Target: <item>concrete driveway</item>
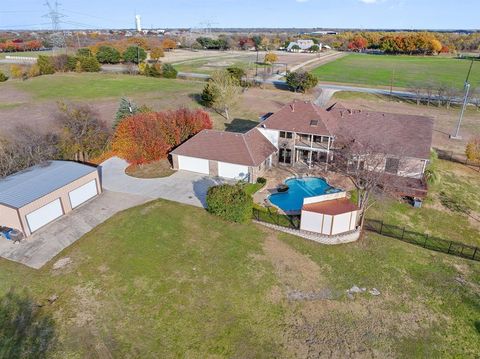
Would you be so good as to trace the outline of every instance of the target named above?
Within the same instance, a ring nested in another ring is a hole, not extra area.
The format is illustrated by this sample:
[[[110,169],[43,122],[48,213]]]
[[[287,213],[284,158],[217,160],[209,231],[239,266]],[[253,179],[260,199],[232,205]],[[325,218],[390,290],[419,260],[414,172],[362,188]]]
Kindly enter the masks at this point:
[[[132,194],[154,199],[160,198],[200,207],[205,207],[206,194],[208,189],[212,186],[227,182],[224,180],[210,177],[205,175],[184,171],[179,171],[168,177],[155,179],[142,179],[131,177],[125,174],[125,170],[129,164],[125,161],[117,157],[112,157],[101,164],[102,182],[103,188],[112,191]]]
[[[131,194],[104,191],[101,195],[91,200],[77,209],[67,214],[39,230],[26,240],[15,244],[2,238],[0,240],[0,257],[24,264],[35,269],[39,269],[64,249],[69,246],[94,228],[118,212],[131,207],[147,202],[150,198],[140,196]]]
[[[101,164],[101,175],[104,192],[99,196],[36,232],[26,240],[16,244],[0,238],[0,257],[21,263],[35,269],[39,269],[63,250],[100,224],[118,212],[149,201],[160,198],[200,207],[205,206],[207,189],[212,186],[226,181],[215,179],[204,175],[180,171],[167,178],[153,179],[140,179],[131,177],[125,174],[125,169],[129,163],[115,156]]]

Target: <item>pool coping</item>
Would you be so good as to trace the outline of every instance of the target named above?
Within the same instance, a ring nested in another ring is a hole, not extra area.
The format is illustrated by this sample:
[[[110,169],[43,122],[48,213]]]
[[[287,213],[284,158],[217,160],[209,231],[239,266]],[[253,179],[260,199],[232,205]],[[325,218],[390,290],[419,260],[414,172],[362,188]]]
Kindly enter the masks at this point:
[[[302,211],[302,209],[298,210],[286,211],[271,202],[269,198],[273,195],[277,194],[282,193],[277,190],[278,186],[276,188],[272,189],[265,189],[272,191],[265,199],[269,206],[274,207],[277,209],[280,214],[291,215],[300,215]],[[286,181],[293,179],[313,178],[317,178],[321,179],[332,188],[339,190],[339,192],[346,191],[342,189],[334,187],[329,183],[325,177],[318,176],[314,176],[305,175],[301,176],[291,176],[286,178],[281,182],[286,185]],[[316,196],[305,197],[302,199],[317,197],[323,195],[318,195]],[[323,194],[326,195],[327,193]],[[285,192],[286,193],[289,191]]]

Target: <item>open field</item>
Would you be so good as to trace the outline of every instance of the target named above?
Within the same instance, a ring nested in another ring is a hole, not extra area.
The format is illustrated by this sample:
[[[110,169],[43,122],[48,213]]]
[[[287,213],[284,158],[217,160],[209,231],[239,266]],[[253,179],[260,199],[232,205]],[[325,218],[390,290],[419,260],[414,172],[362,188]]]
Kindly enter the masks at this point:
[[[393,87],[407,88],[414,82],[427,83],[437,82],[462,89],[470,65],[470,61],[441,57],[399,56],[377,55],[352,54],[321,66],[312,71],[321,81],[379,86],[389,86],[393,83]],[[473,66],[471,77],[471,83],[473,88],[480,86],[480,62],[476,61]]]
[[[197,108],[202,106],[198,103],[198,97],[205,85],[203,82],[149,78],[141,76],[118,75],[97,73],[93,74],[78,74],[70,73],[38,77],[27,81],[11,80],[0,84],[0,128],[2,132],[12,131],[16,125],[25,124],[35,127],[41,130],[50,130],[55,129],[54,116],[58,101],[69,101],[87,103],[97,112],[100,118],[111,125],[121,97],[126,95],[140,105],[145,104],[156,110],[172,109],[184,106],[191,108]],[[267,112],[275,111],[285,103],[294,99],[311,99],[312,95],[295,94],[290,92],[264,89],[250,89],[241,95],[237,103],[231,110],[232,118],[230,122],[214,111],[210,111],[216,128],[237,131],[245,131],[257,123],[259,117]]]
[[[371,235],[357,243],[339,246],[324,246],[298,238],[272,232],[251,224],[242,225],[223,222],[200,209],[164,201],[156,201],[118,214],[74,244],[55,259],[70,258],[71,263],[61,269],[54,269],[50,263],[37,272],[15,263],[0,260],[0,297],[12,289],[21,299],[12,298],[9,307],[1,300],[3,313],[10,315],[13,308],[28,310],[29,301],[40,305],[35,331],[27,315],[21,340],[2,323],[3,334],[15,337],[2,345],[0,352],[10,354],[23,347],[34,351],[34,357],[40,357],[42,345],[28,346],[32,335],[43,344],[56,341],[57,345],[47,357],[119,357],[167,358],[176,357],[254,357],[258,358],[277,357],[474,357],[479,351],[480,264],[428,251],[394,240]],[[377,298],[365,292],[348,299],[345,291],[354,285],[377,289],[382,293]],[[46,300],[56,293],[58,298],[52,305]]]

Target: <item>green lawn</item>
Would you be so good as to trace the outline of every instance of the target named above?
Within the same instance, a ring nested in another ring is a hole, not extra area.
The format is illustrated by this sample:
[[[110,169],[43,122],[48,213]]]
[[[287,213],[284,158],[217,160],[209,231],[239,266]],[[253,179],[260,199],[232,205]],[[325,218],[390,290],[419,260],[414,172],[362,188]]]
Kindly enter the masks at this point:
[[[69,73],[67,74],[58,74],[38,77],[15,83],[18,88],[32,94],[38,99],[57,99],[61,98],[83,100],[116,97],[141,93],[150,93],[158,91],[160,93],[172,93],[180,91],[188,91],[197,92],[201,90],[203,84],[191,81],[151,78],[152,77],[91,73],[83,73],[81,74]]]
[[[321,66],[312,71],[321,81],[379,86],[390,86],[393,74],[393,86],[407,88],[413,83],[417,82],[426,83],[437,82],[462,89],[470,63],[466,60],[439,57],[401,56],[376,55],[351,54]],[[472,87],[480,86],[480,62],[476,61],[473,66],[471,78]]]
[[[460,164],[439,160],[437,164],[438,182],[430,186],[428,196],[421,209],[415,209],[409,204],[393,200],[380,201],[369,211],[368,218],[382,220],[389,224],[395,225],[419,232],[424,233],[444,239],[480,247],[480,172]],[[454,208],[462,209],[464,207],[468,210],[468,214]]]
[[[165,201],[156,201],[118,214],[85,236],[55,259],[69,257],[73,262],[62,270],[53,270],[51,263],[37,271],[0,259],[0,357],[15,357],[15,351],[25,347],[33,352],[32,357],[41,357],[41,345],[33,346],[30,341],[46,343],[56,337],[57,345],[46,357],[79,358],[141,357],[146,358],[244,358],[301,357],[309,350],[347,357],[362,353],[376,353],[378,357],[434,357],[442,356],[472,357],[480,351],[478,312],[480,304],[477,284],[480,279],[480,264],[432,252],[391,239],[371,235],[357,243],[339,246],[325,246],[287,235],[264,232],[261,226],[232,224],[219,220],[200,209]],[[328,294],[329,300],[287,300],[289,292],[307,289]],[[344,292],[355,284],[381,290],[381,296],[373,297],[366,293],[349,300]],[[22,314],[24,330],[18,331],[5,320],[13,315]],[[36,317],[31,319],[29,302],[42,305]],[[8,301],[2,297],[11,287],[19,298]],[[46,300],[56,293],[58,298],[52,305]],[[267,235],[274,244],[266,250]],[[462,284],[454,279],[462,276]]]

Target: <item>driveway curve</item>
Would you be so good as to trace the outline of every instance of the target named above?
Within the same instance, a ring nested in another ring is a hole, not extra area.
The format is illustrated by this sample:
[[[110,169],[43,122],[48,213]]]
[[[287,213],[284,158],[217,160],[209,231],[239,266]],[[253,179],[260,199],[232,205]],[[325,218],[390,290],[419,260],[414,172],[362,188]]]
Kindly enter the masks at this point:
[[[137,195],[152,199],[164,199],[200,207],[206,207],[206,193],[211,186],[227,182],[221,179],[209,177],[205,175],[184,171],[178,171],[169,177],[152,179],[142,179],[129,176],[125,173],[128,163],[123,159],[116,157],[112,157],[101,164],[102,184],[104,189],[112,191]]]

